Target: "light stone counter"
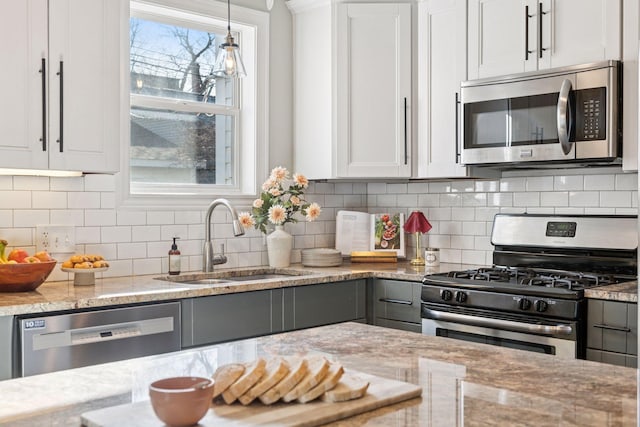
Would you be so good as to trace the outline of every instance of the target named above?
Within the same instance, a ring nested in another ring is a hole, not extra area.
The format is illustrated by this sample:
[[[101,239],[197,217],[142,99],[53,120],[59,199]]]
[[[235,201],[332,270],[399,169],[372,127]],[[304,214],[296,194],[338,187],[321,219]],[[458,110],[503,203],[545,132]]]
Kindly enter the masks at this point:
[[[271,269],[267,267],[242,268],[229,270],[216,269],[215,276],[223,278],[239,271],[249,271],[258,273],[272,271],[279,272],[296,271],[305,275],[254,281],[205,285],[189,285],[156,279],[165,275],[151,275],[110,278],[100,278],[100,273],[96,273],[96,284],[89,286],[74,286],[72,273],[68,281],[46,282],[32,292],[8,293],[0,293],[0,316],[57,311],[171,300],[287,287],[375,277],[420,282],[424,274],[468,268],[459,264],[443,264],[438,268],[413,267],[408,263],[346,263],[339,267],[323,268],[304,267],[298,264],[286,269]],[[186,276],[193,273],[185,273],[180,276]]]
[[[81,414],[92,410],[146,399],[148,383],[158,378],[177,375],[210,375],[218,365],[235,361],[249,361],[261,356],[319,353],[342,363],[346,370],[353,369],[388,378],[406,381],[423,387],[422,397],[353,417],[333,424],[343,426],[531,426],[636,426],[637,406],[636,400],[637,370],[581,360],[565,360],[553,356],[447,339],[354,323],[344,323],[162,355],[0,382],[0,424],[11,426],[79,426]]]
[[[156,279],[164,275],[150,275],[109,278],[100,278],[100,273],[96,273],[96,284],[91,286],[73,286],[73,274],[69,275],[69,281],[46,282],[33,292],[5,293],[0,292],[0,316],[50,312],[108,306],[180,299],[213,295],[243,292],[375,277],[380,278],[420,282],[424,275],[476,267],[471,265],[451,264],[442,264],[437,268],[414,267],[407,262],[391,263],[346,263],[339,267],[323,268],[304,267],[298,264],[286,269],[280,269],[274,271],[296,271],[307,274],[282,278],[255,281],[206,285],[188,285]],[[637,302],[637,282],[628,282],[624,284],[606,286],[587,290],[585,296],[590,298]],[[239,271],[265,272],[274,270],[267,267],[253,267],[234,269],[216,269],[215,273],[217,277],[225,277]]]

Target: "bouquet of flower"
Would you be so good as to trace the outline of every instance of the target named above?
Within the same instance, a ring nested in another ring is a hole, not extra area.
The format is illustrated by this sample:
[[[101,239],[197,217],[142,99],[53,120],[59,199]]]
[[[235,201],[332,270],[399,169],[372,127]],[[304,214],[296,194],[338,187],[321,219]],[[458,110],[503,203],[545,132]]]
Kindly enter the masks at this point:
[[[318,218],[321,211],[320,205],[316,203],[308,203],[303,197],[304,191],[308,186],[308,179],[302,174],[294,174],[291,180],[289,171],[282,167],[275,167],[269,177],[262,185],[262,192],[259,198],[252,203],[252,212],[241,212],[238,217],[242,225],[246,228],[254,227],[266,234],[268,222],[274,225],[283,225],[288,222],[298,222],[294,215],[298,211],[306,217],[307,221],[312,221]]]

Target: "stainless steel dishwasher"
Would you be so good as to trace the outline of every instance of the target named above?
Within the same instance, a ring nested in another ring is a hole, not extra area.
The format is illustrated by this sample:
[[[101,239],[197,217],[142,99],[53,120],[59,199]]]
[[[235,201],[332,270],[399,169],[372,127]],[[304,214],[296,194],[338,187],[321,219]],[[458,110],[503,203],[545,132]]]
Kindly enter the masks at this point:
[[[16,377],[32,375],[86,366],[181,350],[180,302],[163,303],[102,309],[90,311],[34,316],[16,316],[17,339],[13,370]]]

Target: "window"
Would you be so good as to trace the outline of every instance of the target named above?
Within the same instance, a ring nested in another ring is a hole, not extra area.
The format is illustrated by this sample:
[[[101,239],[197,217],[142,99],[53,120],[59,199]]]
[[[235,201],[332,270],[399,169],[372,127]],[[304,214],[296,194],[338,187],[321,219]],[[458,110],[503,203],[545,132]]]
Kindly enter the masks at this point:
[[[240,46],[248,76],[240,80],[213,77],[211,72],[219,46],[226,35],[227,4],[214,2],[206,6],[203,2],[158,0],[153,3],[131,2],[129,53],[130,100],[129,121],[130,141],[125,151],[127,164],[123,166],[128,197],[123,204],[184,204],[185,200],[199,197],[210,200],[212,196],[256,196],[257,176],[263,176],[266,169],[266,123],[260,117],[267,105],[265,96],[268,36],[268,16],[262,12],[232,6],[231,30]]]

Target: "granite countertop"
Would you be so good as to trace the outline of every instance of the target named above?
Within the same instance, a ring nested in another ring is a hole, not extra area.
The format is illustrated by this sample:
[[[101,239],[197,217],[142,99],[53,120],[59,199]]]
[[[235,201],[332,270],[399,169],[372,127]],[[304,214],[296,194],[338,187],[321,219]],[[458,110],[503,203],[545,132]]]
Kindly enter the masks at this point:
[[[267,267],[259,267],[228,269],[216,269],[214,276],[223,278],[238,272],[268,272],[299,273],[290,277],[205,285],[190,285],[159,279],[166,276],[160,274],[109,278],[101,278],[100,273],[96,273],[96,285],[86,286],[77,286],[73,284],[73,274],[69,274],[69,281],[46,282],[33,292],[7,293],[0,293],[0,316],[50,312],[88,308],[171,300],[297,286],[374,277],[381,278],[420,282],[424,275],[474,267],[460,264],[442,264],[438,267],[414,267],[407,262],[391,263],[347,263],[337,267],[319,268],[305,267],[299,264],[285,269],[271,269]],[[607,299],[632,302],[637,302],[637,282],[626,283],[591,289],[584,293],[588,298]],[[180,276],[190,275],[186,273]]]
[[[544,426],[636,426],[637,407],[636,403],[637,369],[609,366],[589,361],[562,359],[554,356],[423,335],[356,323],[344,323],[161,355],[4,381],[0,381],[0,422],[13,426],[80,425],[80,415],[88,411],[147,399],[147,384],[158,378],[177,375],[210,375],[218,365],[235,361],[248,361],[260,356],[321,354],[342,364],[346,370],[352,369],[387,378],[418,384],[423,388],[422,397],[366,413],[334,423],[341,426],[456,425],[474,426],[497,425]]]

